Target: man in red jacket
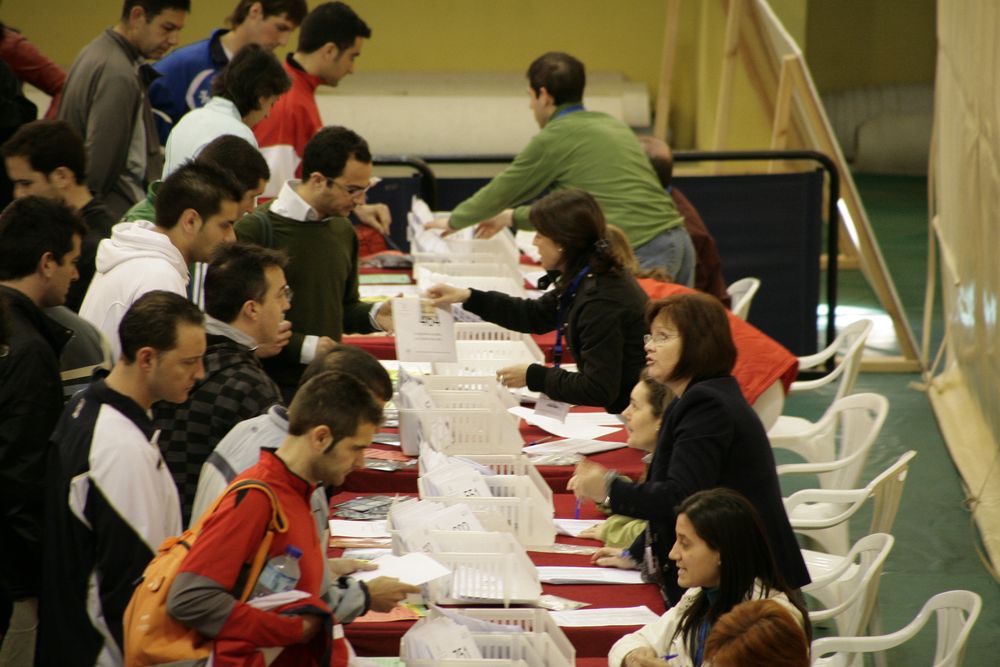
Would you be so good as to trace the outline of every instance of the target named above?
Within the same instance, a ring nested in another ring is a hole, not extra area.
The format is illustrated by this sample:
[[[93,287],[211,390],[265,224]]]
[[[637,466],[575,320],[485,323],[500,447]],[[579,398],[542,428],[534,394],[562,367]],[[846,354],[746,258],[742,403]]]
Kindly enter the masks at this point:
[[[319,374],[304,384],[289,407],[289,434],[277,450],[262,450],[259,463],[235,478],[260,480],[271,486],[287,518],[288,531],[275,534],[268,554],[269,560],[281,556],[291,545],[301,551],[300,576],[294,588],[309,595],[268,612],[240,601],[232,591],[242,590],[241,576],[256,552],[273,513],[269,497],[261,490],[249,489],[230,494],[208,520],[171,587],[167,610],[173,618],[214,640],[213,656],[216,667],[265,665],[262,648],[283,647],[271,667],[346,665],[348,651],[342,630],[321,598],[326,558],[308,502],[317,484],[341,485],[349,472],[363,466],[364,454],[382,418],[382,411],[365,385],[352,376],[332,371]]]

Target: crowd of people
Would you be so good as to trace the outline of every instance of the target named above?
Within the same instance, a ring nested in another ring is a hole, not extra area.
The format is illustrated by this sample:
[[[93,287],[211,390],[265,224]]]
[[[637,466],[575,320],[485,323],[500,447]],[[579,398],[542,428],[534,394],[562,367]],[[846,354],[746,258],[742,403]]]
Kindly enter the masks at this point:
[[[373,30],[343,2],[326,2],[309,11],[305,0],[238,0],[225,28],[174,52],[190,10],[190,0],[125,0],[115,23],[84,47],[66,74],[6,26],[0,40],[0,77],[41,80],[55,99],[46,120],[14,119],[1,148],[11,196],[0,218],[0,665],[123,665],[131,637],[124,618],[137,583],[164,541],[191,526],[198,534],[167,592],[166,614],[210,643],[218,665],[261,665],[260,647],[286,647],[270,665],[345,665],[349,651],[339,627],[369,610],[387,611],[417,588],[385,576],[362,583],[350,575],[369,566],[358,560],[326,559],[328,487],[337,487],[362,461],[393,391],[388,373],[368,352],[339,343],[345,333],[392,332],[391,302],[368,304],[359,299],[359,236],[387,233],[392,220],[387,206],[365,200],[373,180],[372,149],[356,131],[322,123],[314,93],[349,76]],[[671,185],[670,149],[656,140],[640,141],[625,123],[584,107],[584,64],[568,54],[549,51],[527,69],[529,104],[540,130],[508,168],[437,223],[444,233],[474,225],[478,237],[533,228],[548,291],[537,300],[437,284],[423,296],[442,308],[457,303],[486,320],[520,332],[557,332],[553,365],[527,364],[500,369],[497,379],[510,388],[526,387],[564,403],[598,406],[625,417],[631,445],[647,453],[648,472],[636,481],[584,460],[568,485],[579,498],[600,503],[612,517],[590,534],[604,542],[595,564],[639,569],[662,589],[667,615],[614,645],[611,665],[712,664],[747,664],[740,656],[789,654],[787,665],[807,664],[809,627],[799,588],[810,581],[782,504],[768,438],[752,404],[764,389],[795,374],[794,356],[725,310],[718,253],[693,207]],[[246,603],[259,549],[270,559],[298,550],[302,597],[270,611]],[[282,64],[273,53],[298,28],[298,44]],[[578,372],[560,367],[563,353],[571,351]]]

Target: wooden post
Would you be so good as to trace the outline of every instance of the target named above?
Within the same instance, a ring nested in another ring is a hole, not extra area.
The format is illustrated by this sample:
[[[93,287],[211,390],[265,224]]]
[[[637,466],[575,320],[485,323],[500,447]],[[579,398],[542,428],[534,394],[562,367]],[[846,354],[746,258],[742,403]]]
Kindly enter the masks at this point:
[[[670,111],[673,75],[674,71],[679,23],[680,0],[668,0],[663,48],[662,52],[660,77],[653,130],[654,136],[669,143],[668,138],[669,115]]]
[[[733,84],[739,51],[739,42],[740,24],[743,12],[744,0],[730,0],[726,28],[719,93],[717,103],[714,150],[725,150],[728,142],[729,118],[732,106]]]
[[[790,121],[793,84],[793,76],[791,72],[792,62],[798,57],[793,55],[786,55],[782,60],[779,81],[777,90],[770,148],[772,150],[783,150],[787,147]],[[769,165],[769,173],[776,172],[781,164],[777,161],[771,161]]]

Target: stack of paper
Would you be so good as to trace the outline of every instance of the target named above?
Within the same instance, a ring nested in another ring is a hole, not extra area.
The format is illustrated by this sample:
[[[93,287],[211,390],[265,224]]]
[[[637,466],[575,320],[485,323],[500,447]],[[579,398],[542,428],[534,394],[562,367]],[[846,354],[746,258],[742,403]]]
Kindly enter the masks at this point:
[[[424,553],[413,552],[402,556],[388,555],[381,556],[370,562],[379,569],[355,572],[352,577],[360,581],[368,581],[380,577],[394,577],[405,583],[417,586],[450,575],[452,571]]]
[[[468,628],[458,624],[446,617],[442,616],[434,619],[425,619],[419,622],[402,637],[402,650],[406,661],[417,660],[438,661],[452,659],[470,660],[483,658]]]
[[[575,567],[537,566],[540,582],[553,584],[643,584],[641,572],[637,570],[623,570],[615,568],[593,567]]]
[[[567,438],[525,447],[523,452],[532,456],[579,454],[584,456],[627,447],[626,443],[622,442],[574,438]]]
[[[574,413],[566,416],[565,421],[561,422],[557,419],[536,414],[533,410],[523,407],[515,407],[507,410],[531,424],[535,425],[552,434],[565,438],[587,439],[591,440],[605,436],[620,430],[621,426],[620,422],[615,426],[607,426],[601,425],[601,419],[587,418],[585,413]]]
[[[549,612],[550,615],[559,626],[566,627],[594,627],[617,626],[641,626],[657,621],[660,617],[645,605],[633,607],[623,608],[580,609]]]

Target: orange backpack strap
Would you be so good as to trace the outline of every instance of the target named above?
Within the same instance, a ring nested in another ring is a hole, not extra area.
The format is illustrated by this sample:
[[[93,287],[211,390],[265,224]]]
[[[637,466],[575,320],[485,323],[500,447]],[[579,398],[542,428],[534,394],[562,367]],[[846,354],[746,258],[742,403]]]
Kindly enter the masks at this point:
[[[254,586],[259,575],[266,563],[268,555],[275,533],[286,533],[288,528],[287,519],[279,500],[269,485],[262,481],[251,479],[234,481],[223,493],[219,495],[207,511],[203,513],[191,530],[196,534],[201,532],[202,524],[214,513],[225,498],[231,494],[246,489],[256,489],[265,493],[271,502],[272,510],[271,518],[264,536],[253,558],[250,562],[245,583],[239,599],[242,603],[247,600]]]

